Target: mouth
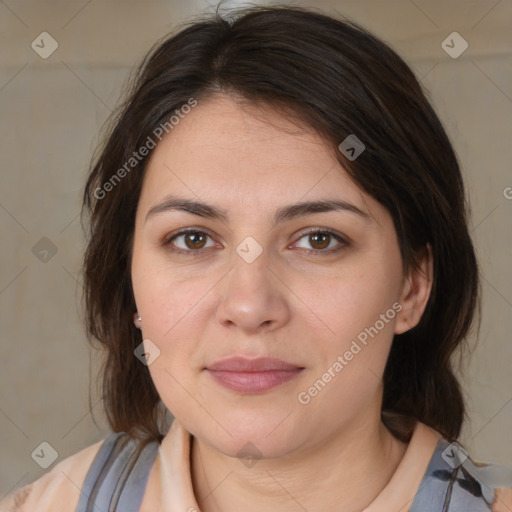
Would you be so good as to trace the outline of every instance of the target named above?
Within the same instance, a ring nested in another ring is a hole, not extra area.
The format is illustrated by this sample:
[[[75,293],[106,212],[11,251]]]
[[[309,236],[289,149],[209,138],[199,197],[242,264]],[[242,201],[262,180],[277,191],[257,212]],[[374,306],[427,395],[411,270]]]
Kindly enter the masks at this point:
[[[229,357],[231,358],[221,360],[207,366],[205,369],[210,376],[219,384],[231,390],[243,393],[260,393],[271,389],[291,380],[301,374],[305,369],[304,367],[286,362],[282,360],[274,358],[266,358],[248,359],[240,357]]]

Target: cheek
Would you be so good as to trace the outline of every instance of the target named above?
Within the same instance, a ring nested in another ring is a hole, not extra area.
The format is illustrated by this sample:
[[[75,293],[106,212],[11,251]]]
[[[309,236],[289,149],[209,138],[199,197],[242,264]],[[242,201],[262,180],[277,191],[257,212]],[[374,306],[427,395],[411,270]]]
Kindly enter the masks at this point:
[[[300,411],[310,418],[325,416],[326,411],[336,411],[336,424],[344,423],[368,408],[370,402],[374,401],[379,388],[393,338],[397,307],[393,300],[393,288],[386,282],[376,283],[374,278],[368,280],[368,275],[354,275],[353,279],[331,280],[332,293],[309,295],[313,299],[310,305],[323,321],[318,323],[324,334],[315,336],[312,320],[309,329],[316,353],[320,355],[319,364],[312,368],[300,390]],[[327,421],[325,426],[327,430],[332,423]]]
[[[378,331],[390,331],[396,314],[392,307],[398,296],[399,287],[395,277],[375,267],[373,271],[371,266],[367,266],[363,271],[359,268],[347,269],[342,275],[325,277],[318,279],[312,279],[308,282],[297,283],[296,289],[298,297],[307,297],[307,305],[315,316],[322,321],[326,331],[330,333],[333,340],[351,340],[366,329],[372,327],[380,319],[381,315],[385,315],[385,325],[378,324]]]
[[[139,313],[143,319],[143,332],[145,336],[152,336],[164,342],[168,339],[173,337],[174,332],[182,330],[187,326],[194,325],[193,319],[201,309],[201,299],[207,289],[206,279],[196,276],[183,277],[178,269],[172,269],[154,261],[150,257],[135,259],[132,268],[132,281],[135,299]]]
[[[205,289],[197,283],[182,283],[173,281],[163,273],[148,274],[147,279],[139,283],[140,293],[137,297],[137,304],[142,311],[143,325],[142,331],[144,339],[149,339],[160,349],[159,357],[148,367],[151,377],[164,404],[174,416],[186,419],[191,412],[191,394],[195,393],[197,376],[201,368],[201,362],[198,358],[198,346],[205,328],[204,323],[206,301],[200,301]]]
[[[393,337],[397,312],[402,308],[395,300],[398,295],[398,284],[396,276],[389,272],[384,272],[381,265],[375,264],[357,268],[346,269],[343,274],[329,279],[316,279],[299,289],[296,295],[308,297],[308,306],[314,314],[309,324],[315,351],[321,355],[321,363],[308,381],[307,385],[313,385],[319,379],[317,387],[322,390],[315,406],[321,407],[321,403],[345,403],[348,409],[350,404],[357,408],[374,393],[383,374]],[[316,293],[312,292],[313,284],[317,284]],[[315,324],[318,328],[316,337],[313,328]],[[327,393],[323,393],[324,385]]]

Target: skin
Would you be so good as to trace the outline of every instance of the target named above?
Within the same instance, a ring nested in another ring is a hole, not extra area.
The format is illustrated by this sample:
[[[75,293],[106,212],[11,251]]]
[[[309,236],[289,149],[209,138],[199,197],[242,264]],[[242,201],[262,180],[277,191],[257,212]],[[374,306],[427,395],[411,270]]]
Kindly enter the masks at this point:
[[[432,284],[432,252],[425,250],[420,271],[403,274],[397,236],[388,211],[353,183],[323,139],[309,129],[292,123],[272,108],[242,104],[237,97],[218,94],[202,101],[156,147],[147,168],[137,210],[132,265],[133,288],[144,339],[150,339],[161,351],[148,370],[165,405],[192,435],[191,470],[195,495],[203,512],[257,511],[271,506],[274,511],[306,510],[313,512],[327,510],[361,511],[387,485],[407,446],[393,437],[381,421],[382,376],[394,333],[403,333],[418,323],[426,305]],[[245,394],[222,388],[204,369],[206,365],[234,354],[250,357],[271,356],[305,367],[300,376],[263,393]],[[371,326],[397,301],[403,309],[305,406],[296,399],[299,393],[307,390],[343,355],[360,332]],[[286,205],[330,198],[343,199],[369,214],[368,220],[346,210],[315,213],[273,224],[273,212]],[[225,222],[173,209],[146,217],[151,208],[160,203],[170,194],[211,204],[227,211]],[[259,257],[250,264],[237,253],[236,247],[249,235],[263,248]],[[249,467],[236,457],[248,441],[257,447],[261,458]],[[333,237],[315,239],[305,233],[314,228],[330,229],[349,241],[347,245]],[[173,235],[184,228],[194,228],[210,236],[200,239]],[[184,254],[198,246],[196,255]]]

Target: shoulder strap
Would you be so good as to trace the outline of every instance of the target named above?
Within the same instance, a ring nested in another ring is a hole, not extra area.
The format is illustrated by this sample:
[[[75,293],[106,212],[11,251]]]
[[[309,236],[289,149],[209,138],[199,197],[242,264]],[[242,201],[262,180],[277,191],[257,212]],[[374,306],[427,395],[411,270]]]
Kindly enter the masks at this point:
[[[77,512],[113,512],[119,510],[126,512],[137,512],[141,504],[151,468],[158,451],[159,445],[156,441],[144,444],[130,437],[124,432],[117,432],[109,435],[102,444],[87,474],[76,511]]]
[[[454,457],[451,443],[444,438],[440,438],[409,511],[414,512],[436,511],[443,512],[489,512],[490,508],[489,504],[494,498],[494,489],[485,485],[484,481],[470,474],[464,467],[475,467],[471,458],[467,456],[466,460],[457,460],[449,464],[448,460]],[[492,468],[488,464],[485,468]]]

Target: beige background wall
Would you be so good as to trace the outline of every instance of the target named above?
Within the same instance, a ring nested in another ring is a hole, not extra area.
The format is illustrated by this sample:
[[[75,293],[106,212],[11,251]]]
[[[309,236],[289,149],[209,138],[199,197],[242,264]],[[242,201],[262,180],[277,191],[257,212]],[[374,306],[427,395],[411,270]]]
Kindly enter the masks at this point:
[[[85,339],[79,313],[80,284],[77,279],[84,243],[78,215],[87,166],[101,126],[119,98],[121,87],[133,67],[156,40],[190,15],[213,10],[205,1],[141,1],[119,0],[66,1],[0,0],[0,114],[1,118],[0,247],[0,497],[15,488],[34,480],[44,473],[30,455],[45,440],[57,451],[60,460],[103,438],[107,432],[97,392],[91,393],[95,424],[88,403],[89,381],[95,381],[95,369],[89,374],[91,351]],[[354,1],[334,0],[313,3],[329,13],[347,16],[365,26],[392,45],[411,64],[431,94],[431,98],[452,139],[462,163],[472,207],[472,230],[483,272],[483,319],[480,339],[464,379],[471,421],[465,427],[463,439],[476,459],[512,464],[512,339],[512,295],[511,256],[512,174],[512,0],[453,1]],[[469,48],[455,60],[444,51],[440,43],[455,30],[468,42]],[[44,60],[31,47],[31,42],[45,30],[58,42],[57,50]]]

